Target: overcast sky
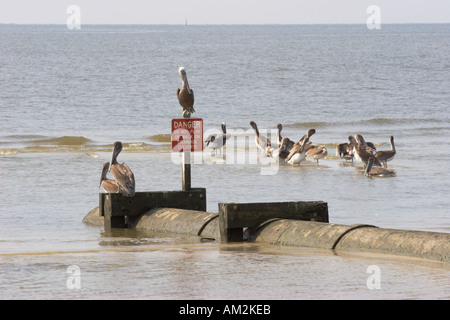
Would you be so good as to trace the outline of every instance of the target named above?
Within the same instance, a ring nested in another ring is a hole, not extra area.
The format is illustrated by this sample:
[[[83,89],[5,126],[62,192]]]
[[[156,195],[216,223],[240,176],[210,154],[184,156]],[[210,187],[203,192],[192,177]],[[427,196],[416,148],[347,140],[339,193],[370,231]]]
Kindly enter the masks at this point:
[[[381,11],[381,23],[450,23],[450,0],[164,0],[160,1],[148,0],[0,0],[0,23],[10,23],[27,24],[32,23],[65,24],[69,15],[66,11],[69,5],[77,5],[80,9],[81,24],[184,24],[186,18],[189,24],[304,24],[327,23],[348,23],[365,24],[370,14],[366,12],[369,5],[378,5]]]

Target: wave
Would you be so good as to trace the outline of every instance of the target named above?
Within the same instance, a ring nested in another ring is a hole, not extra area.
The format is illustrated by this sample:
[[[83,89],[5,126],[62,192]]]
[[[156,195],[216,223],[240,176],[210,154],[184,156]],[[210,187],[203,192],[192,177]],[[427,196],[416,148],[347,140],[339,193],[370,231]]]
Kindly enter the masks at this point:
[[[88,144],[92,142],[91,140],[82,136],[61,136],[63,137],[50,138],[34,140],[31,141],[32,143],[37,144],[58,145],[61,146],[83,146]]]
[[[84,153],[92,157],[97,157],[97,153],[107,152],[106,153],[112,152],[113,148],[113,143],[105,143],[92,140],[83,136],[70,136],[50,137],[35,135],[11,135],[1,139],[0,144],[5,147],[0,149],[0,156],[7,156],[16,155],[22,153]],[[146,141],[123,142],[123,148],[124,152],[170,152],[171,148],[171,134],[158,134],[143,140],[150,140],[150,142]]]
[[[8,156],[17,154],[19,151],[17,149],[11,148],[3,148],[5,149],[0,149],[0,156]]]
[[[380,118],[364,119],[360,120],[340,121],[331,121],[303,122],[291,123],[283,124],[283,127],[294,128],[319,128],[339,126],[357,126],[380,125],[396,125],[409,124],[442,123],[448,121],[443,119],[429,118],[388,118],[378,117]]]
[[[149,140],[153,142],[164,143],[170,143],[171,141],[171,134],[156,134],[149,137]]]
[[[283,127],[292,128],[318,128],[336,124],[337,123],[331,122],[297,122],[299,123],[287,124],[283,124]]]

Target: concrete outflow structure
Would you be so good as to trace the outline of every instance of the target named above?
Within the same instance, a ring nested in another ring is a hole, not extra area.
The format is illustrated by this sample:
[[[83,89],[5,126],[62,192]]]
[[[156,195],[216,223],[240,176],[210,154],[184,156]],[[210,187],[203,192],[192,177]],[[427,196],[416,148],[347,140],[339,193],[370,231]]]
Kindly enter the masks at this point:
[[[243,226],[246,241],[283,245],[327,249],[341,251],[364,252],[390,254],[450,262],[450,234],[444,233],[379,228],[371,225],[344,225],[328,223],[328,212],[319,215],[310,213],[304,220],[286,218],[277,214],[272,218],[263,221],[259,220],[257,225]],[[220,216],[224,204],[219,204],[219,213],[213,213],[200,210],[196,210],[173,208],[162,208],[154,207],[130,219],[126,227],[163,233],[172,233],[218,240],[226,242],[223,232],[223,225],[224,218]],[[100,206],[89,212],[83,221],[88,224],[101,226],[105,225],[106,217],[104,217]],[[251,204],[230,204],[229,208],[245,207]],[[238,211],[237,215],[245,216],[245,211]],[[255,211],[249,216],[255,218]],[[205,195],[201,201],[207,201]],[[319,204],[323,209],[323,202],[319,202]],[[115,197],[122,197],[118,193]],[[124,198],[129,202],[130,198]],[[263,212],[266,217],[267,212]]]

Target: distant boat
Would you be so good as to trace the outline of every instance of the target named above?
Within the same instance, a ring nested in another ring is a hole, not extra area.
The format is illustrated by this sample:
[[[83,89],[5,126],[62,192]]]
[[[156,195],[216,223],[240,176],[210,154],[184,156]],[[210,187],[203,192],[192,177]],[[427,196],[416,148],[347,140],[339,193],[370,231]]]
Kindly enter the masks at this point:
[[[185,26],[187,26],[188,25],[187,20],[186,18],[185,20]]]

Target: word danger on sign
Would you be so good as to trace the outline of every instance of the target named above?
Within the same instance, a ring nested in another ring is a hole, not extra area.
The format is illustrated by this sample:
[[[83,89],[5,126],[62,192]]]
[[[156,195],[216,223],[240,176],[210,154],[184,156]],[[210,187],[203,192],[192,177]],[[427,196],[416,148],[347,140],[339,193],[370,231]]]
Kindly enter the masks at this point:
[[[172,129],[171,133],[172,151],[175,152],[199,152],[203,151],[203,119],[198,118],[192,119],[186,119],[172,119]]]

